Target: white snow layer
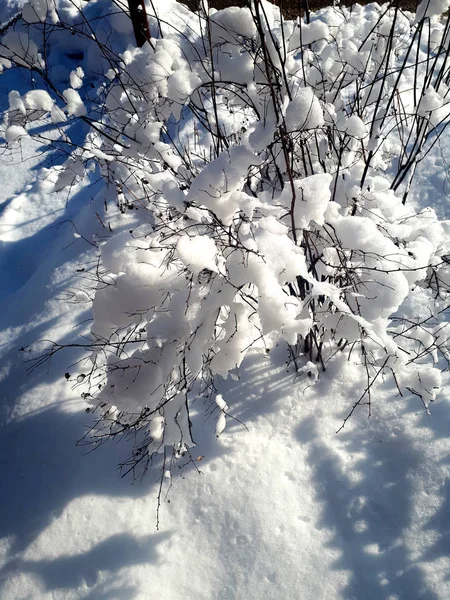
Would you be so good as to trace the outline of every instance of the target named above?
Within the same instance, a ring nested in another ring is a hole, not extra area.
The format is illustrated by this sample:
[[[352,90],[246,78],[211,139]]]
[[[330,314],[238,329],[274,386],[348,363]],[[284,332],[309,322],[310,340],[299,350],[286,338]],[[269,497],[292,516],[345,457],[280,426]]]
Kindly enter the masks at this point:
[[[424,17],[431,17],[437,15],[441,15],[445,13],[448,9],[450,5],[450,0],[422,0],[419,4],[417,8],[415,20],[418,22]]]
[[[306,129],[312,129],[317,127],[321,127],[324,123],[323,111],[321,107],[318,99],[311,88],[300,88],[296,96],[289,104],[286,111],[286,123],[288,131],[300,131]]]
[[[176,249],[178,257],[193,273],[198,273],[204,269],[208,269],[212,271],[217,271],[217,266],[216,262],[217,250],[215,243],[211,238],[199,236],[194,237],[184,236],[178,240]]]

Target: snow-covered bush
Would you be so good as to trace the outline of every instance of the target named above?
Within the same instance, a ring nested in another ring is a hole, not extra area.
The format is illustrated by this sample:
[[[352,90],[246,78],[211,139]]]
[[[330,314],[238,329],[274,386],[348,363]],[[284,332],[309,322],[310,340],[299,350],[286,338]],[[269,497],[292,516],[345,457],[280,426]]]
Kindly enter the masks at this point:
[[[31,69],[36,88],[22,94],[12,90],[5,118],[5,140],[10,147],[30,133],[32,120],[47,118],[60,130],[59,143],[70,155],[51,175],[57,190],[70,186],[93,169],[105,182],[96,203],[105,207],[100,220],[105,224],[93,306],[92,342],[85,344],[91,355],[79,379],[89,403],[101,411],[93,437],[98,440],[128,434],[138,441],[127,467],[145,466],[154,453],[164,452],[165,470],[192,446],[189,410],[196,397],[208,395],[217,401],[217,436],[224,430],[231,406],[215,390],[216,377],[238,376],[238,369],[250,348],[268,353],[274,345],[285,342],[298,375],[316,379],[337,353],[345,353],[363,369],[361,392],[349,407],[349,416],[363,403],[371,410],[371,388],[378,378],[391,374],[401,394],[405,389],[420,397],[427,411],[441,387],[441,371],[449,357],[450,223],[439,220],[432,208],[417,211],[407,201],[415,168],[436,143],[449,121],[449,21],[438,17],[449,3],[422,1],[416,16],[404,13],[397,4],[327,8],[312,16],[310,23],[285,21],[277,8],[263,0],[254,0],[249,8],[209,10],[205,2],[198,16],[176,3],[156,2],[149,14],[151,41],[138,49],[132,43],[131,24],[105,0],[91,0],[87,6],[29,0],[20,19],[5,31],[0,43],[0,64]],[[84,138],[77,128],[72,138],[68,125],[77,119],[90,126]],[[61,56],[75,64],[62,74]],[[419,307],[412,321],[410,306]],[[55,343],[48,355],[62,348]]]

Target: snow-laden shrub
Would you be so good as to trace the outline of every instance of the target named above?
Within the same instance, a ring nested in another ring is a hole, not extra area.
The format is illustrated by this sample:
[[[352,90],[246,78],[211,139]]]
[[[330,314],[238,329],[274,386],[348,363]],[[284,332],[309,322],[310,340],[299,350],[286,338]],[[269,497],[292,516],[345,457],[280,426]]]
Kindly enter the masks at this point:
[[[209,11],[205,5],[197,17],[176,4],[156,3],[156,14],[150,18],[151,41],[142,47],[112,48],[107,39],[125,38],[123,21],[109,17],[110,38],[85,21],[59,22],[53,4],[48,18],[58,44],[68,36],[87,45],[82,64],[75,65],[65,84],[51,78],[55,66],[43,60],[58,50],[42,32],[42,3],[30,2],[40,22],[27,29],[20,22],[0,40],[3,66],[25,65],[39,73],[44,88],[22,95],[13,90],[5,120],[7,144],[14,143],[27,133],[30,121],[46,114],[62,130],[62,139],[70,145],[66,123],[78,118],[92,127],[55,174],[55,190],[74,184],[94,162],[104,181],[105,222],[114,223],[100,247],[101,260],[93,306],[91,356],[82,379],[87,400],[102,409],[96,439],[131,433],[139,442],[127,466],[146,464],[153,453],[162,452],[169,462],[192,447],[189,410],[196,396],[215,393],[215,377],[235,376],[249,349],[269,352],[275,343],[286,343],[297,372],[315,378],[339,352],[362,364],[361,395],[353,400],[349,415],[362,403],[371,407],[371,386],[384,375],[391,374],[401,394],[406,389],[420,397],[427,410],[441,388],[441,368],[447,364],[450,329],[447,318],[450,278],[450,223],[438,219],[433,209],[417,210],[407,202],[414,170],[440,137],[449,120],[449,22],[438,19],[437,3],[422,2],[415,19],[394,5],[323,9],[309,23],[285,21],[275,7],[261,0],[254,0],[251,7]],[[223,431],[230,409],[222,396],[217,396],[217,435]],[[411,305],[421,308],[411,319]]]

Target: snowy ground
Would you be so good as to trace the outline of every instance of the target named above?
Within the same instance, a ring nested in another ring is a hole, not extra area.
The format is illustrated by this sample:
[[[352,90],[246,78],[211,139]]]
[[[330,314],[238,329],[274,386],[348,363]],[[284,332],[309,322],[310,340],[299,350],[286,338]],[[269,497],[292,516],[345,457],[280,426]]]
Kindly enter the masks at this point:
[[[233,415],[247,427],[233,420],[218,440],[214,432],[215,417],[205,418],[205,407],[199,405],[194,420],[195,457],[201,474],[190,466],[181,469],[161,506],[159,531],[155,525],[160,473],[155,469],[140,484],[118,477],[116,466],[127,451],[122,445],[109,444],[86,456],[76,444],[91,421],[78,392],[63,376],[80,356],[74,348],[58,355],[52,363],[27,374],[27,353],[19,350],[41,338],[73,343],[89,330],[90,304],[72,303],[73,292],[96,257],[96,249],[88,243],[98,228],[92,203],[97,183],[83,182],[71,195],[50,193],[45,179],[49,155],[28,141],[11,157],[0,157],[0,412],[1,418],[0,455],[2,478],[0,501],[0,594],[1,600],[256,600],[262,598],[281,600],[444,600],[450,597],[450,395],[444,388],[428,419],[417,397],[398,397],[390,381],[378,387],[370,420],[362,410],[336,435],[360,388],[359,371],[342,356],[313,388],[286,371],[284,352],[275,349],[268,358],[250,354],[240,370],[240,382],[229,380],[221,386]],[[448,135],[420,168],[414,193],[417,202],[434,204],[442,216],[448,213],[447,161],[441,152],[450,142]]]

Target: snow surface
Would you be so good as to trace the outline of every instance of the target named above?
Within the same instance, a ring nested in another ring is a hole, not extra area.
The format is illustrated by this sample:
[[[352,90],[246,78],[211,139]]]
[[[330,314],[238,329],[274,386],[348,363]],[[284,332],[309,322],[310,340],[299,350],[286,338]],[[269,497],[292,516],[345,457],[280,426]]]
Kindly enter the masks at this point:
[[[198,600],[319,600],[447,600],[450,596],[450,396],[444,387],[429,419],[417,397],[399,397],[390,380],[377,388],[371,419],[361,410],[336,434],[361,387],[360,370],[343,355],[317,380],[317,366],[308,363],[297,379],[285,367],[286,351],[276,346],[267,356],[251,352],[239,367],[239,379],[222,382],[215,406],[197,404],[193,417],[194,461],[201,473],[189,464],[172,474],[170,491],[165,486],[158,530],[156,516],[159,481],[158,464],[140,484],[119,477],[115,467],[124,457],[124,445],[111,443],[86,456],[76,444],[92,421],[79,394],[76,362],[83,354],[75,347],[55,356],[51,364],[27,373],[29,354],[21,348],[42,339],[76,344],[88,333],[92,316],[89,290],[94,288],[89,273],[96,263],[97,249],[91,241],[103,231],[95,216],[97,184],[94,177],[74,183],[69,200],[66,192],[49,193],[48,172],[51,151],[26,137],[8,158],[0,156],[0,364],[2,492],[0,496],[0,599],[5,600]],[[449,217],[447,167],[450,138],[448,132],[420,166],[413,193],[416,202],[434,206]],[[201,256],[204,262],[193,265],[194,270],[217,269],[215,249],[205,239]],[[261,223],[261,241],[270,249],[270,238],[285,227],[270,216]],[[231,194],[226,207],[205,193],[205,199],[224,217],[244,200]],[[199,255],[188,237],[176,248],[182,261],[191,264]],[[83,114],[84,108],[74,88],[66,96],[68,113]],[[113,242],[103,253],[115,272],[121,271]],[[307,44],[322,37],[325,23],[311,23]],[[306,202],[320,191],[313,180],[302,184]],[[366,134],[355,117],[347,132],[359,139]],[[188,11],[171,3],[181,22]],[[220,184],[221,164],[209,163]],[[309,219],[320,220],[324,213],[311,208]],[[45,3],[30,2],[37,15]],[[39,106],[47,100],[43,95],[34,97]],[[272,320],[278,307],[268,307]],[[234,176],[237,183],[242,176],[237,168]],[[242,20],[242,29],[253,25]]]

